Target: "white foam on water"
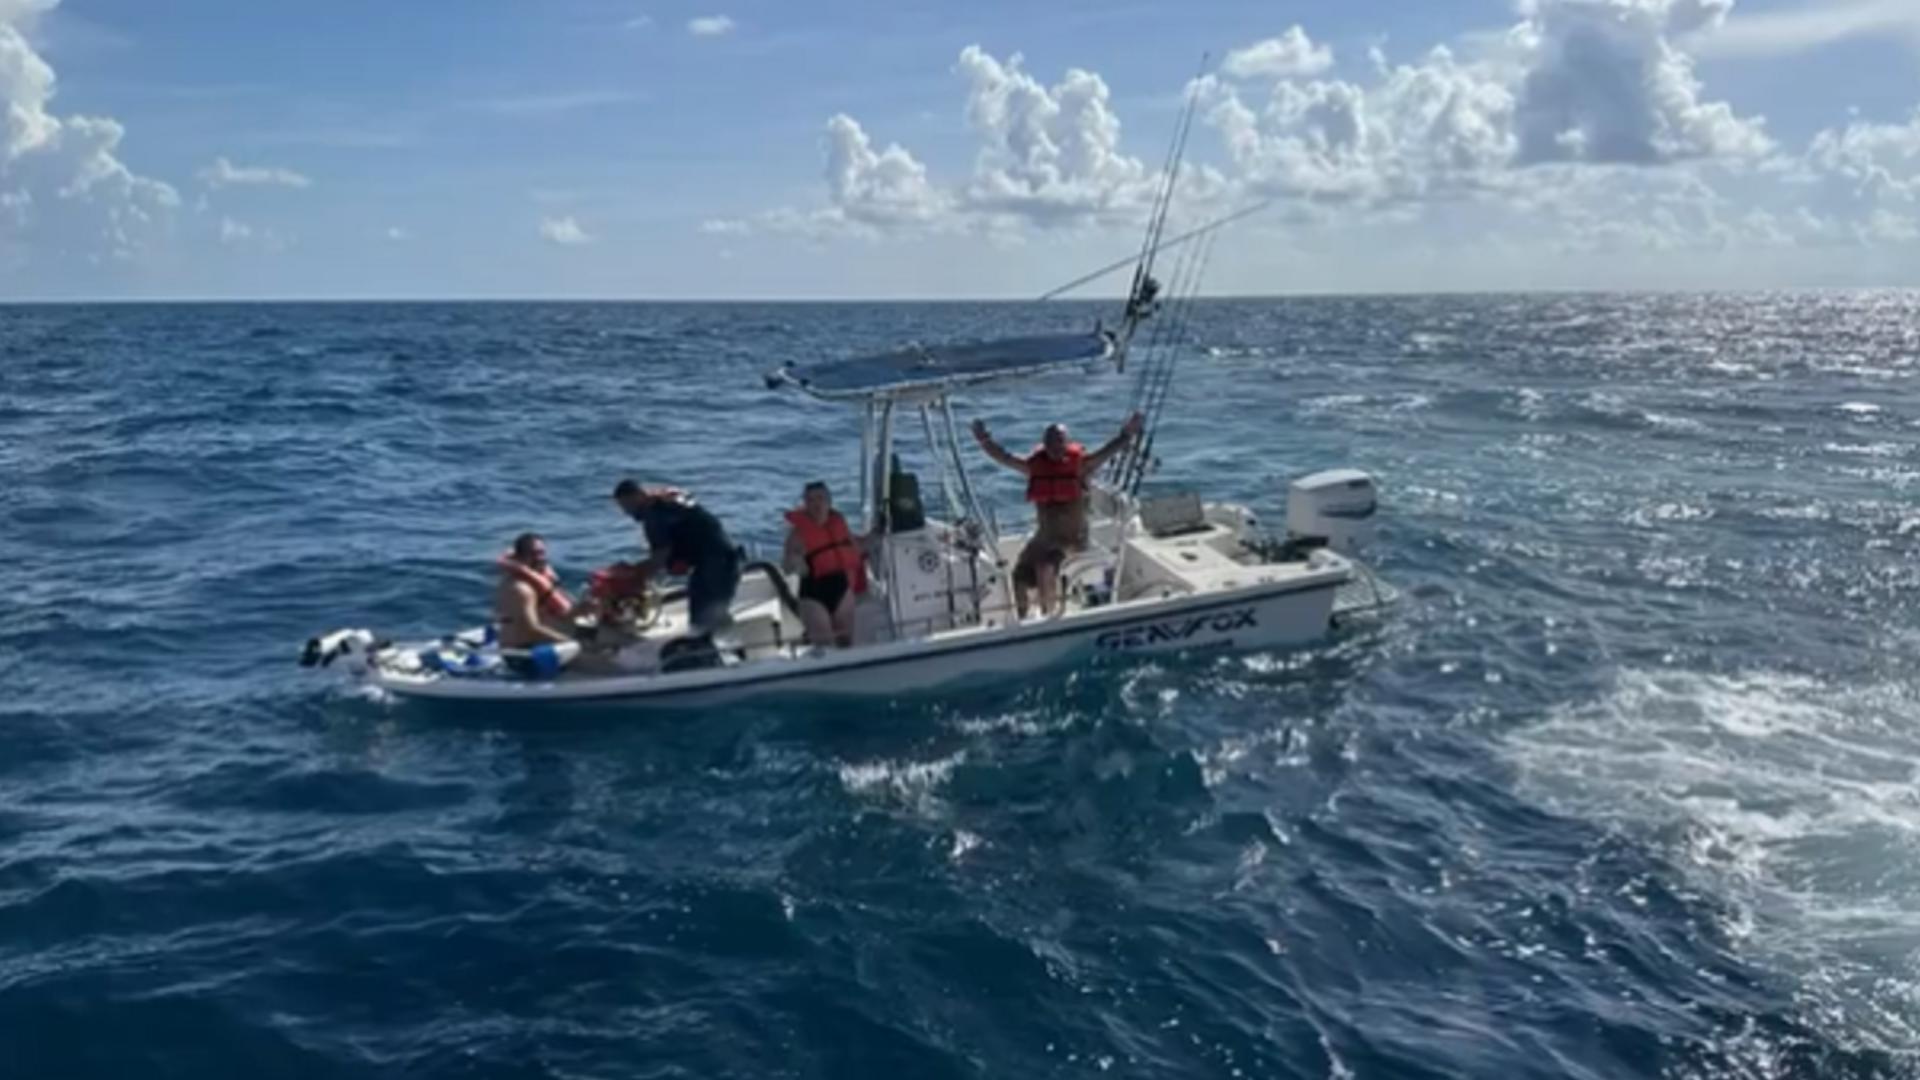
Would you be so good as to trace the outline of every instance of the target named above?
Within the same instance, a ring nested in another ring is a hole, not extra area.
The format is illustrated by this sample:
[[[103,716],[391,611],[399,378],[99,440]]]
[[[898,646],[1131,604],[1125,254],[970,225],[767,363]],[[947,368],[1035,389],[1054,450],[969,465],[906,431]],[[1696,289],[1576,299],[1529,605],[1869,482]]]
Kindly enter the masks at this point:
[[[1715,511],[1709,506],[1680,502],[1662,502],[1636,507],[1623,518],[1627,523],[1645,528],[1664,527],[1671,523],[1688,523],[1708,520],[1715,516]]]
[[[1889,442],[1854,444],[1827,442],[1822,447],[1824,452],[1835,455],[1886,458],[1903,456],[1908,452],[1909,448],[1900,444]]]
[[[1537,390],[1529,387],[1524,387],[1517,390],[1514,411],[1525,420],[1535,421],[1545,418],[1551,410],[1544,394]]]
[[[978,835],[965,829],[956,829],[952,836],[949,857],[950,861],[959,862],[970,852],[984,845],[985,841]]]
[[[1364,405],[1368,402],[1367,396],[1362,394],[1335,394],[1308,398],[1300,403],[1300,409],[1303,414],[1312,415],[1346,411]]]
[[[1676,431],[1703,432],[1707,430],[1707,426],[1700,421],[1690,418],[1648,411],[1643,414],[1644,420],[1652,426]]]
[[[1515,768],[1522,794],[1554,811],[1618,829],[1654,846],[1732,908],[1726,928],[1760,963],[1793,973],[1821,1012],[1842,1018],[1836,1036],[1865,1047],[1894,1051],[1920,1044],[1920,726],[1915,689],[1902,685],[1836,686],[1818,680],[1764,672],[1736,676],[1626,670],[1604,698],[1554,709],[1542,722],[1510,733],[1501,750]]]
[[[962,750],[948,756],[929,761],[903,761],[885,760],[873,762],[840,764],[836,771],[843,788],[854,796],[895,804],[918,811],[930,813],[939,808],[938,790],[950,780],[955,770],[967,760],[967,752]]]
[[[1040,710],[1010,712],[989,716],[960,719],[953,723],[953,729],[970,736],[1015,735],[1031,737],[1049,734],[1071,727],[1075,721],[1074,715],[1063,710],[1050,713]]]

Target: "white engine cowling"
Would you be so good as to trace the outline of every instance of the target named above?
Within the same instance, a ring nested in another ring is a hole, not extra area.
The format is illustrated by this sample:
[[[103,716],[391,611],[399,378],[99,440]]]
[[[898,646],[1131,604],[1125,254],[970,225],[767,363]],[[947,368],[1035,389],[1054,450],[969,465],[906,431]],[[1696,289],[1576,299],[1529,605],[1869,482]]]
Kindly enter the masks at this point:
[[[1372,538],[1378,493],[1373,479],[1368,473],[1354,469],[1336,469],[1317,473],[1295,480],[1289,491],[1286,525],[1289,539],[1323,539],[1332,550],[1345,554],[1351,553]]]

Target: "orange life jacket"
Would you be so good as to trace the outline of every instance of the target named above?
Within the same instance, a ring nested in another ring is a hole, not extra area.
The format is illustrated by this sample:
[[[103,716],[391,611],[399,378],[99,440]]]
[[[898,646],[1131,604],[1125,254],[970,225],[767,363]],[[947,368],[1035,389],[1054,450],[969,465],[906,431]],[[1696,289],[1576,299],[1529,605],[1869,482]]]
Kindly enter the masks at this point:
[[[804,549],[808,577],[819,578],[838,572],[845,573],[854,593],[859,594],[868,590],[864,559],[843,516],[837,511],[830,512],[826,524],[819,524],[803,510],[790,510],[785,516],[798,534]]]
[[[498,567],[535,590],[537,602],[551,615],[564,618],[572,612],[574,602],[570,596],[560,588],[557,574],[550,566],[544,573],[537,571],[516,559],[509,553],[498,560]]]
[[[1069,443],[1062,458],[1055,460],[1046,453],[1044,446],[1035,449],[1026,460],[1028,476],[1027,499],[1034,504],[1049,505],[1072,503],[1083,499],[1085,491],[1082,471],[1085,454],[1084,447],[1078,443]]]

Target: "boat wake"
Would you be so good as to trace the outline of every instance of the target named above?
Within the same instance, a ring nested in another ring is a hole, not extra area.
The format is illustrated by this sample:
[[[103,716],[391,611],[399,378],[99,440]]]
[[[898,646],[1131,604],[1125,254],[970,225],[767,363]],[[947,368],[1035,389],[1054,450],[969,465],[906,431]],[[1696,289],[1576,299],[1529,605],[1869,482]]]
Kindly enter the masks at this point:
[[[1846,688],[1810,678],[1760,672],[1735,676],[1626,670],[1601,700],[1556,710],[1544,722],[1512,733],[1503,745],[1525,795],[1557,812],[1597,822],[1650,845],[1725,905],[1725,933],[1755,960],[1798,980],[1798,1006],[1849,1049],[1904,1055],[1920,1044],[1920,749],[1920,732],[1901,718],[1914,716],[1915,688],[1894,684]]]

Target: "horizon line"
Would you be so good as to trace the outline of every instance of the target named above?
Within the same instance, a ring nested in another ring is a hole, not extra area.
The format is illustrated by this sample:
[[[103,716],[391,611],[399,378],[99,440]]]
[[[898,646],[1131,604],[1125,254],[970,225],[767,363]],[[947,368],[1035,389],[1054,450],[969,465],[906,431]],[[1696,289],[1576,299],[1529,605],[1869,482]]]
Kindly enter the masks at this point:
[[[861,296],[669,297],[623,296],[550,296],[501,294],[456,296],[115,297],[0,298],[0,307],[106,306],[192,306],[404,304],[597,304],[668,305],[756,305],[1009,304],[1124,305],[1123,298],[1056,297],[1043,300],[1030,295],[962,297],[942,296],[865,297]],[[1189,299],[1205,302],[1226,302],[1305,299],[1397,299],[1515,296],[1680,296],[1826,293],[1920,292],[1920,284],[1852,285],[1818,285],[1723,287],[1597,287],[1593,286],[1351,291],[1342,290],[1204,294]]]

